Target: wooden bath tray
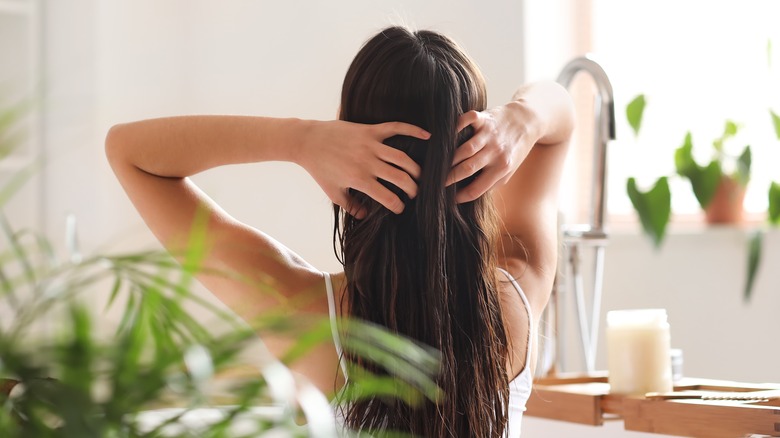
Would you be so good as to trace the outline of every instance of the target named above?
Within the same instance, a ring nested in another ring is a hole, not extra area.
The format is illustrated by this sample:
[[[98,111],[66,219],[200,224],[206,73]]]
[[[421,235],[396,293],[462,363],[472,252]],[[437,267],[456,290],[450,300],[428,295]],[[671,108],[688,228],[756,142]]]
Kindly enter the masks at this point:
[[[682,399],[666,400],[655,400],[638,397],[609,394],[606,372],[586,375],[580,374],[565,374],[539,379],[535,382],[525,415],[563,421],[598,426],[609,420],[623,420],[626,430],[681,436],[717,438],[730,438],[754,435],[763,436],[780,436],[780,398],[762,402],[750,401]],[[780,384],[754,384],[694,378],[686,378],[675,384],[674,390],[693,393],[704,391],[717,395],[740,393],[760,394],[764,392],[775,395],[780,388]]]

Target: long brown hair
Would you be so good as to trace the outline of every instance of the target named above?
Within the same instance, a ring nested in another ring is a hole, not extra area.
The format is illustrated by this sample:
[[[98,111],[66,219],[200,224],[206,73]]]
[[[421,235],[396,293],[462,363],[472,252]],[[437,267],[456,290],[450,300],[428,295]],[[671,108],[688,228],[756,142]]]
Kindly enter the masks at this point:
[[[428,402],[414,409],[400,401],[380,399],[357,402],[344,407],[346,425],[355,430],[407,432],[427,437],[501,437],[506,426],[508,398],[506,367],[508,348],[498,294],[495,250],[497,222],[491,199],[486,195],[470,203],[456,204],[456,190],[471,180],[444,187],[457,147],[472,134],[469,129],[456,133],[457,117],[470,110],[486,109],[486,89],[479,69],[453,41],[439,33],[392,27],[381,31],[364,45],[351,64],[343,84],[340,114],[342,120],[363,123],[399,121],[415,124],[433,134],[425,141],[399,135],[384,142],[410,155],[422,168],[418,182],[418,195],[412,200],[391,184],[382,182],[405,201],[405,210],[398,216],[364,195],[353,191],[353,199],[368,210],[364,219],[356,219],[335,205],[334,243],[338,242],[346,276],[346,300],[350,316],[374,322],[440,350],[441,368],[437,381],[445,395],[438,403]],[[371,365],[348,353],[346,359],[378,373]]]

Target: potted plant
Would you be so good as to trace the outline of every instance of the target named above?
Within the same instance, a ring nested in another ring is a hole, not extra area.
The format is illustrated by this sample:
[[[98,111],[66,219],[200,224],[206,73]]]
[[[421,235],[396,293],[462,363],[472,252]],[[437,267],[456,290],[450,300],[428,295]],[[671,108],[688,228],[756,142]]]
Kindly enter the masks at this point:
[[[713,159],[705,166],[700,166],[693,157],[692,136],[690,132],[686,133],[683,145],[675,151],[675,165],[677,174],[689,180],[693,191],[699,204],[705,213],[706,221],[710,224],[734,224],[742,221],[743,201],[747,185],[750,179],[750,169],[752,159],[750,145],[745,146],[739,155],[729,155],[724,145],[728,140],[737,134],[739,127],[734,121],[727,120],[722,135],[712,142],[713,150]]]
[[[692,134],[687,132],[681,146],[674,151],[675,175],[660,176],[648,191],[643,191],[638,188],[635,178],[631,177],[627,182],[627,193],[640,220],[643,231],[652,241],[657,248],[662,244],[671,215],[671,194],[668,181],[669,177],[681,177],[687,179],[696,198],[709,224],[734,224],[742,222],[744,194],[750,178],[752,155],[750,146],[746,145],[736,154],[727,150],[726,143],[735,137],[741,127],[734,122],[726,120],[722,135],[712,141],[712,159],[705,165],[698,164],[694,158]],[[749,299],[760,261],[763,231],[759,229],[750,236],[748,247],[748,276],[746,280],[744,296]],[[626,117],[635,135],[638,136],[646,104],[645,95],[639,95],[626,106]],[[767,218],[769,224],[775,226],[780,225],[780,184],[773,182],[769,186]],[[778,140],[780,140],[780,117],[770,110],[771,119]]]

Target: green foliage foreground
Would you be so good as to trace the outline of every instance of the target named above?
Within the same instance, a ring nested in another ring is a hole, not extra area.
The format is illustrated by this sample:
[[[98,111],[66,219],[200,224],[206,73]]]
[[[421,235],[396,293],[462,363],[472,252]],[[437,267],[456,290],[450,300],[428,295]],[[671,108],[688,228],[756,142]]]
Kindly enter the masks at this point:
[[[0,303],[5,309],[0,331],[0,373],[6,387],[21,381],[8,398],[0,393],[0,437],[52,437],[257,436],[261,431],[284,430],[288,436],[335,436],[335,416],[326,398],[268,354],[252,361],[259,366],[257,379],[247,379],[229,389],[231,405],[222,408],[223,418],[195,432],[188,427],[173,427],[189,414],[187,410],[211,406],[207,388],[214,375],[240,363],[240,354],[250,342],[258,342],[256,332],[294,335],[297,342],[282,359],[288,364],[303,357],[318,344],[331,338],[328,318],[293,319],[285,309],[270,309],[250,328],[189,290],[196,265],[178,265],[168,254],[153,252],[83,258],[71,255],[66,262],[58,261],[46,240],[29,232],[13,232],[5,219],[1,220],[6,245],[0,253]],[[349,378],[357,380],[356,390],[341,394],[343,401],[375,396],[400,398],[411,404],[439,397],[435,380],[438,364],[435,352],[369,324],[356,321],[341,321],[349,335],[344,338],[344,348],[382,366],[389,374],[378,376],[354,368]],[[124,302],[120,324],[112,336],[96,331],[97,319],[78,296],[100,290],[112,306]],[[152,407],[159,407],[174,399],[186,407],[155,428],[144,427],[134,414]],[[205,324],[192,317],[186,306],[200,306],[215,321],[232,328],[227,334],[214,335]],[[233,427],[239,419],[248,432],[239,436]],[[56,325],[42,331],[33,328],[44,321]],[[308,426],[298,426],[295,421],[303,415]],[[199,254],[188,254],[187,260],[199,260]],[[266,407],[259,415],[257,406]]]
[[[328,437],[354,434],[337,428],[331,403],[302,376],[294,375],[286,366],[304,356],[320,342],[330,342],[331,330],[327,317],[295,318],[288,307],[269,309],[250,327],[192,292],[193,278],[201,269],[204,233],[196,227],[181,266],[169,254],[155,251],[127,254],[82,256],[77,247],[74,228],[70,228],[68,255],[59,258],[48,239],[30,230],[16,230],[5,218],[4,203],[33,172],[25,168],[0,188],[0,422],[0,438],[91,437],[248,437],[253,436]],[[343,348],[377,365],[383,372],[378,376],[350,364],[351,389],[338,395],[344,403],[368,397],[399,398],[412,405],[442,396],[435,382],[438,366],[437,352],[361,321],[345,320],[339,323],[348,335],[343,338]],[[251,359],[258,375],[234,382],[219,396],[230,401],[215,407],[209,387],[217,374],[242,364],[241,351],[266,333],[285,334],[297,341],[279,361],[268,353]],[[94,296],[121,310],[121,319],[115,333],[101,333]],[[157,412],[157,421],[145,421],[141,411],[173,405],[180,408]],[[214,323],[231,328],[226,334],[214,334]],[[198,307],[198,320],[189,312]],[[258,293],[274,293],[266,288],[259,288]],[[0,140],[6,122],[0,123]],[[385,436],[402,436],[388,431]]]

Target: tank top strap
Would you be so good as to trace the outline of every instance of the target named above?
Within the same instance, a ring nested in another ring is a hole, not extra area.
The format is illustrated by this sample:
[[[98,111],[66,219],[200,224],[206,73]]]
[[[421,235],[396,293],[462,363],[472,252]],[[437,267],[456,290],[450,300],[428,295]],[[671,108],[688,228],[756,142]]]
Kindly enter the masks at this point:
[[[525,368],[528,368],[531,362],[532,354],[532,344],[535,339],[535,334],[533,320],[533,313],[529,302],[526,296],[514,277],[507,271],[501,268],[497,269],[502,272],[511,283],[518,293],[527,311],[529,322],[529,331],[525,364]]]
[[[329,273],[323,272],[328,300],[329,314],[331,332],[335,347],[339,360],[340,365],[345,379],[348,379],[346,363],[344,357],[339,334],[335,300],[333,287],[331,277]]]

